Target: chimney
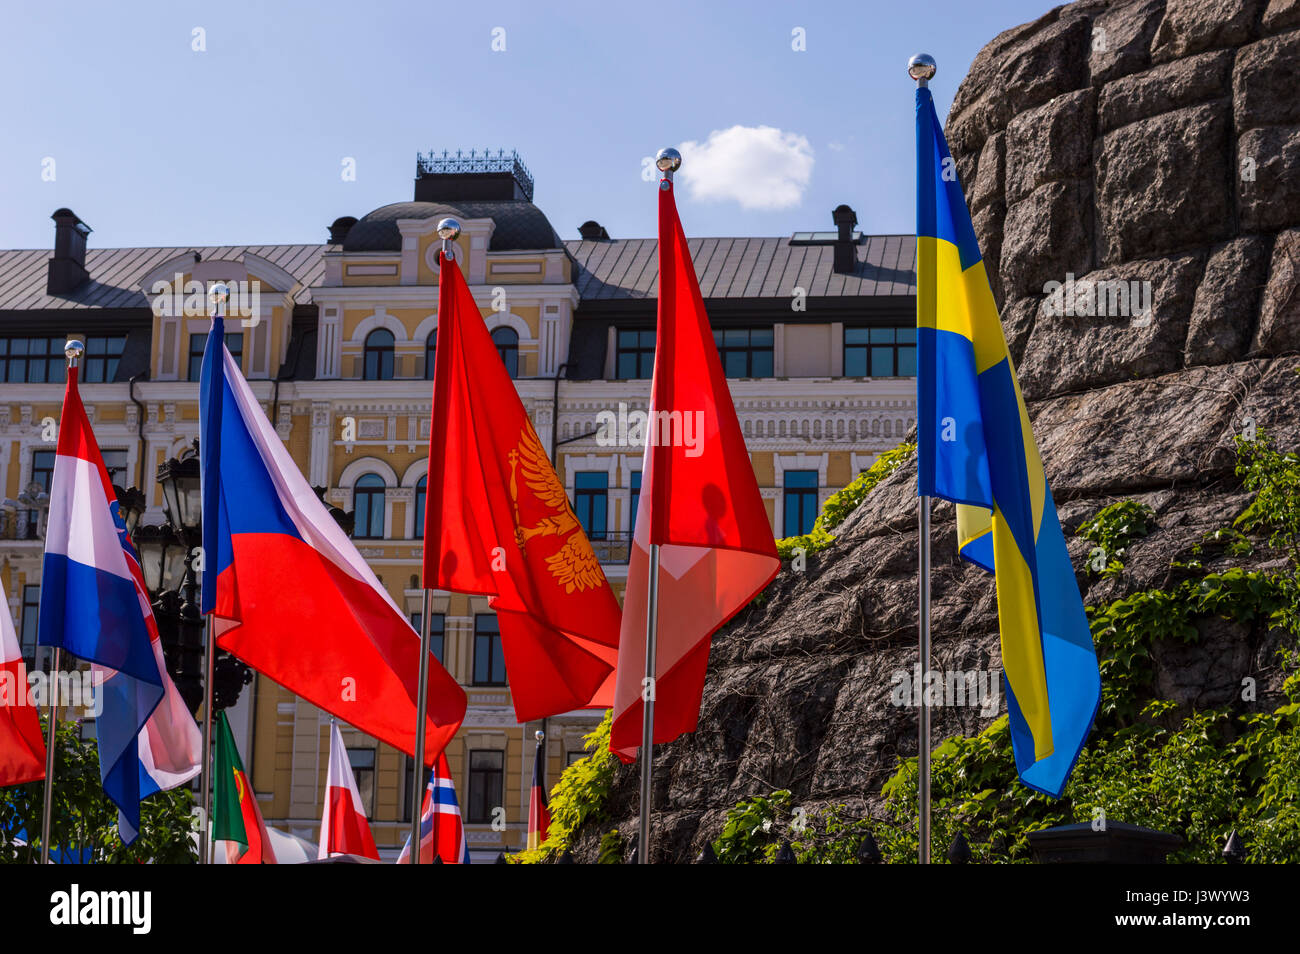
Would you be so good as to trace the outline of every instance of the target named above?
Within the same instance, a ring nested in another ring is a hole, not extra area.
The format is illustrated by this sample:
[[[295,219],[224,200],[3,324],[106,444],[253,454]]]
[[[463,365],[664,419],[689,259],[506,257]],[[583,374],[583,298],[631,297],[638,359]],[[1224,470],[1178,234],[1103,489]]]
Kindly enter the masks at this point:
[[[584,241],[607,241],[611,240],[609,235],[606,229],[594,220],[588,220],[578,227],[579,234]]]
[[[343,216],[335,220],[329,227],[329,244],[342,244],[345,240],[350,230],[358,221],[355,217],[347,216]]]
[[[54,253],[48,264],[47,293],[53,295],[71,292],[89,280],[89,274],[85,267],[86,237],[93,230],[68,208],[59,208],[51,217],[56,222]]]
[[[837,273],[852,274],[856,268],[856,253],[854,248],[857,243],[853,235],[853,228],[857,223],[856,212],[846,204],[841,204],[832,211],[832,218],[838,232],[834,245],[833,271]]]

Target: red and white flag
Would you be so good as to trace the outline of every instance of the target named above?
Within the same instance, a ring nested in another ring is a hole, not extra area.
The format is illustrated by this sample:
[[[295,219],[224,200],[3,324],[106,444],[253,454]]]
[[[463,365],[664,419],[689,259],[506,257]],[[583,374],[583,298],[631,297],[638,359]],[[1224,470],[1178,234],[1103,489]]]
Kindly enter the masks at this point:
[[[664,743],[696,728],[712,635],[774,578],[780,567],[771,525],[759,490],[721,364],[675,204],[671,180],[663,180],[659,192],[659,255],[657,339],[640,499],[627,578],[615,681],[611,749],[623,761],[632,761],[641,742],[643,693],[654,690],[654,743]],[[653,686],[644,688],[649,549],[652,544],[660,545],[656,661]]]
[[[379,860],[378,852],[368,824],[364,808],[338,724],[331,723],[331,744],[318,857],[323,859],[335,854],[351,854]]]
[[[22,784],[44,778],[46,753],[36,707],[29,704],[28,682],[19,644],[3,589],[0,583],[0,787]]]

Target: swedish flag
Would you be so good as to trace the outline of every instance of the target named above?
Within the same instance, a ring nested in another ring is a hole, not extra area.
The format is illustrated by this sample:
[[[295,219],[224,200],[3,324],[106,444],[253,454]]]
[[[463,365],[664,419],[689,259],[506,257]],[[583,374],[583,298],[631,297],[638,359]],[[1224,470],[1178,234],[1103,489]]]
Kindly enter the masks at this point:
[[[1020,778],[1027,786],[1058,798],[1091,727],[1100,698],[1100,678],[1094,647],[1070,559],[1003,333],[973,227],[929,90],[922,86],[916,93],[917,171],[917,247],[919,495],[941,497],[956,503],[960,555],[995,575],[1003,662],[1014,751]]]

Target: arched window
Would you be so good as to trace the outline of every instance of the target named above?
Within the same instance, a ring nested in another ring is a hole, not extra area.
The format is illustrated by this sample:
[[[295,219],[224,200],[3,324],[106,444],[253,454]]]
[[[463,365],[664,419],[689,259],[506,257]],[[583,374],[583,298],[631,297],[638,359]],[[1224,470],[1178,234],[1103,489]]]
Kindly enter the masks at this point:
[[[518,333],[509,327],[502,326],[494,330],[491,336],[510,378],[518,378]]]
[[[366,336],[364,347],[364,380],[392,380],[394,372],[394,335],[388,329],[376,329]]]
[[[429,334],[426,340],[425,355],[425,372],[424,376],[426,380],[431,380],[434,378],[436,351],[436,344],[437,334],[436,329]]]
[[[414,529],[414,537],[418,539],[424,537],[425,517],[427,489],[427,475],[421,477],[416,486],[414,506],[415,510]]]
[[[357,538],[374,539],[384,537],[385,497],[386,486],[383,478],[373,473],[367,473],[357,480],[354,490],[354,503],[355,523],[353,536]]]

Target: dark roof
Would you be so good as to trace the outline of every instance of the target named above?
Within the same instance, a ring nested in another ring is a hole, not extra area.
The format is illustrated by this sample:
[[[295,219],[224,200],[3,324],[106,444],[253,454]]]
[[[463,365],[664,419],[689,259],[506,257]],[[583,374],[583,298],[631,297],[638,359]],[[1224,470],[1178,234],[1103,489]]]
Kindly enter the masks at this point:
[[[791,245],[789,238],[700,238],[687,240],[704,299],[790,298],[796,286],[805,289],[808,297],[915,296],[915,237],[910,235],[871,235],[854,248],[857,263],[852,275],[833,272],[834,245]],[[657,239],[633,239],[617,241],[565,241],[576,266],[573,280],[582,301],[654,298],[657,286]]]
[[[198,251],[203,261],[236,259],[246,251],[266,259],[291,274],[304,286],[294,297],[297,305],[311,302],[310,287],[322,281],[324,269],[322,254],[330,245],[308,245],[120,248],[87,250],[85,265],[91,280],[66,294],[47,295],[47,272],[52,252],[48,249],[0,250],[0,310],[9,311],[89,308],[108,309],[149,308],[149,301],[139,287],[140,280],[157,267],[182,254]]]
[[[365,215],[349,230],[343,245],[344,251],[400,251],[401,238],[396,222],[400,219],[418,219],[450,216],[465,219],[491,218],[496,225],[489,248],[494,251],[555,249],[562,247],[559,237],[542,211],[530,202],[514,200],[484,200],[480,201],[459,201],[453,204],[428,202],[400,202],[384,206]]]

